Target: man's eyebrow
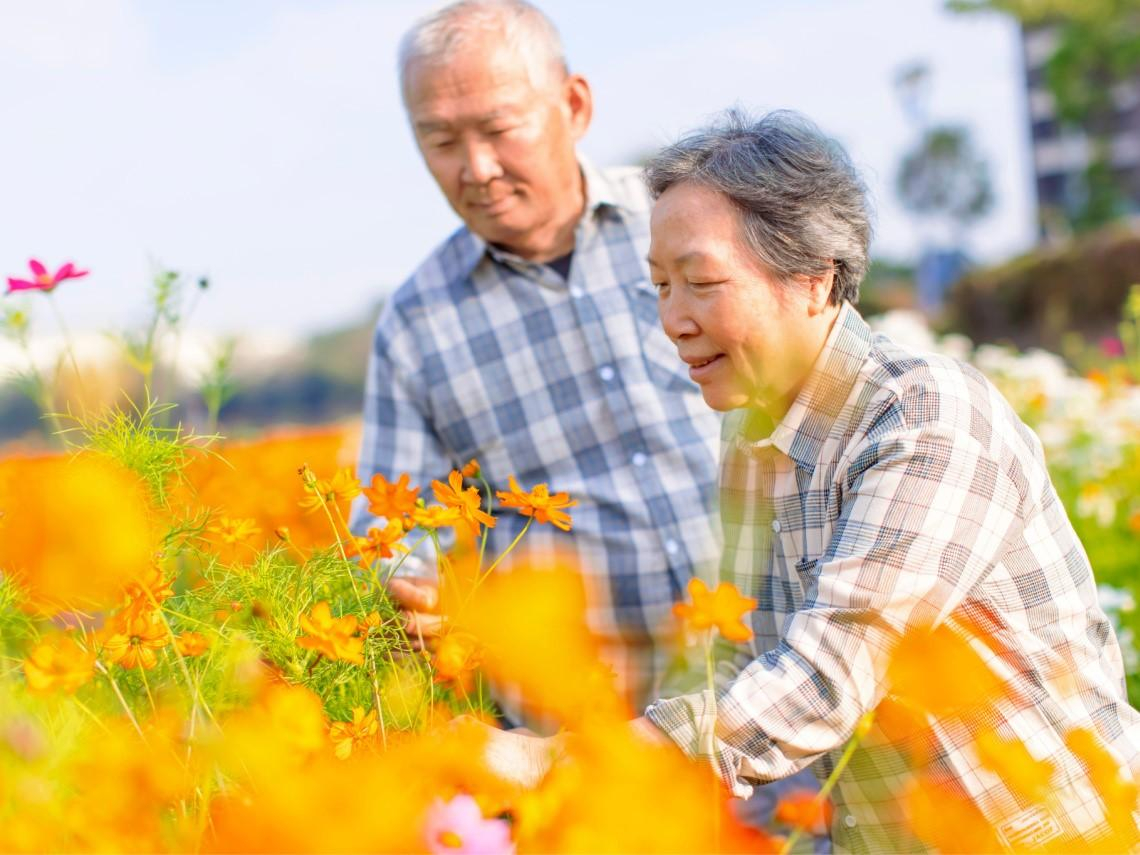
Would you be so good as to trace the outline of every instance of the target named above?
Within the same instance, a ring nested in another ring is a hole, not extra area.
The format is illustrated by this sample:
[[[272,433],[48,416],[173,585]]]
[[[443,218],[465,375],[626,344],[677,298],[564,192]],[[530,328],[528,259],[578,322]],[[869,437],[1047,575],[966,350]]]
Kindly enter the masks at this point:
[[[430,133],[440,131],[446,131],[451,129],[451,124],[444,120],[429,120],[415,121],[415,127],[418,132],[423,133]]]

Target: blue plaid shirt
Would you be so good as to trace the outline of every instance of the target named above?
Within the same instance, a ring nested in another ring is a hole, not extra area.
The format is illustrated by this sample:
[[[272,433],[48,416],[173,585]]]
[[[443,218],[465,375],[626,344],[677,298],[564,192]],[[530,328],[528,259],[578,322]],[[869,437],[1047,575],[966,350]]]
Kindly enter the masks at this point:
[[[577,230],[569,278],[489,245],[464,227],[447,239],[388,301],[378,322],[367,381],[359,476],[366,485],[375,472],[392,479],[404,472],[430,496],[429,483],[476,457],[493,489],[505,489],[512,474],[524,490],[543,482],[578,499],[569,535],[545,525],[532,526],[518,551],[557,548],[575,551],[593,597],[587,618],[634,709],[652,699],[669,654],[670,609],[697,568],[714,568],[720,555],[714,508],[721,418],[707,408],[658,321],[657,297],[647,277],[650,200],[636,168],[596,171],[583,161],[588,203]],[[505,512],[489,535],[488,555],[505,550],[526,519]],[[374,524],[363,501],[355,507],[354,530]]]

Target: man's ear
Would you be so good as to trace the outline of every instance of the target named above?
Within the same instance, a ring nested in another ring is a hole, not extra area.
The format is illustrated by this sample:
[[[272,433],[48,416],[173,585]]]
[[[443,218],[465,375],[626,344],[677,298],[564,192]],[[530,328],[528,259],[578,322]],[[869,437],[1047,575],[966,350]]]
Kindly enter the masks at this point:
[[[585,134],[588,129],[592,119],[593,109],[593,102],[592,91],[587,80],[581,74],[570,74],[563,83],[563,107],[566,109],[572,136],[575,142],[579,141]]]

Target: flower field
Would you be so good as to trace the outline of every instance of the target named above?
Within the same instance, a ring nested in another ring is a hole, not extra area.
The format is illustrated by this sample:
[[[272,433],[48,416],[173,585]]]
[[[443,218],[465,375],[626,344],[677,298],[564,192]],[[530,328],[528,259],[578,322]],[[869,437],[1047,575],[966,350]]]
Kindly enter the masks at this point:
[[[503,513],[572,531],[575,501],[552,485],[510,484],[498,492],[481,479],[476,460],[430,484],[354,479],[355,426],[276,432],[240,443],[188,435],[161,405],[74,415],[67,451],[0,457],[0,851],[247,852],[616,852],[803,851],[828,815],[827,797],[858,744],[886,739],[897,742],[914,775],[895,796],[907,843],[957,851],[993,851],[1000,843],[978,812],[928,775],[919,736],[934,718],[975,724],[978,768],[1005,780],[1026,803],[1049,803],[1055,768],[982,723],[1003,689],[968,634],[948,625],[903,638],[893,655],[890,699],[865,717],[821,794],[786,796],[767,830],[745,828],[730,810],[727,792],[706,766],[635,735],[583,621],[584,591],[573,567],[557,557],[528,566],[483,552],[481,539]],[[1046,446],[1060,493],[1081,535],[1129,646],[1140,636],[1136,607],[1140,524],[1140,376],[1135,370],[1140,291],[1122,328],[1122,352],[1082,376],[1048,354],[1017,355],[946,339],[931,346],[961,350],[1000,385]],[[487,680],[518,684],[534,705],[567,729],[552,770],[534,788],[506,781],[485,745],[494,713]],[[457,545],[438,560],[444,634],[432,653],[408,629],[383,587],[412,548],[453,528]],[[678,638],[711,652],[714,639],[745,641],[751,633],[739,618],[756,604],[724,584],[712,590],[696,580],[676,612]],[[1137,791],[1090,731],[1067,734],[1067,747],[1088,770],[1113,826],[1104,852],[1134,845]],[[345,524],[351,502],[364,501],[384,525],[355,538]],[[1135,649],[1130,648],[1133,698],[1140,692]]]

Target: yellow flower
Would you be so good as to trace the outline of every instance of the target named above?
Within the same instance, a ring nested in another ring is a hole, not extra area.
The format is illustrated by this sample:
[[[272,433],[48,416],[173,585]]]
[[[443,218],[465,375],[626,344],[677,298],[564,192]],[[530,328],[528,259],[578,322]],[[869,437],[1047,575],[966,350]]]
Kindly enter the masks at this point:
[[[252,518],[234,519],[222,516],[217,525],[209,526],[207,530],[218,534],[223,543],[229,545],[241,543],[262,532]]]
[[[411,518],[413,525],[426,529],[435,529],[443,527],[455,526],[462,519],[458,509],[439,505],[432,505],[425,507],[418,507],[413,511]]]
[[[315,481],[305,485],[311,495],[299,502],[300,506],[310,513],[320,510],[323,505],[327,505],[350,501],[361,493],[361,486],[350,468],[346,467],[337,471],[332,479]],[[303,472],[309,471],[303,468]]]
[[[101,650],[107,661],[125,668],[140,668],[148,670],[157,665],[157,655],[155,651],[164,647],[171,642],[170,633],[160,615],[156,611],[138,612],[125,611],[115,616],[109,622]]]
[[[394,549],[407,550],[398,543],[406,534],[406,530],[400,519],[390,519],[384,528],[370,527],[365,537],[353,537],[352,554],[358,554],[370,565],[380,558],[390,558],[394,556]]]
[[[571,516],[562,509],[578,505],[577,500],[570,500],[566,492],[550,494],[546,484],[537,484],[530,493],[522,491],[514,477],[509,476],[509,491],[497,491],[497,495],[504,508],[514,508],[522,515],[531,517],[538,523],[550,523],[564,531],[570,531],[572,524]]]
[[[23,665],[28,687],[34,693],[45,693],[55,690],[72,693],[89,680],[93,674],[95,662],[95,652],[86,649],[70,637],[60,636],[52,642],[42,642],[32,649]]]
[[[753,632],[742,620],[743,615],[757,607],[757,600],[741,595],[734,585],[722,581],[711,593],[700,578],[691,578],[688,584],[688,590],[692,603],[678,603],[673,606],[674,613],[683,620],[690,629],[700,631],[714,627],[728,640],[738,642],[747,641],[753,637]]]
[[[366,714],[363,707],[357,706],[353,708],[353,722],[333,722],[330,727],[329,736],[335,747],[335,754],[340,759],[347,759],[355,748],[366,746],[374,742],[379,729],[379,724],[376,709],[372,710]]]
[[[1075,729],[1066,735],[1066,746],[1088,769],[1090,778],[1106,807],[1108,820],[1113,830],[1115,839],[1120,841],[1122,851],[1135,845],[1137,837],[1137,828],[1132,818],[1140,792],[1140,785],[1123,777],[1121,764],[1103,746],[1091,730]]]
[[[182,633],[174,639],[175,647],[182,656],[189,657],[201,655],[209,646],[209,642],[202,634],[192,631],[187,631]]]
[[[473,535],[479,535],[481,525],[491,528],[497,523],[492,516],[481,510],[481,495],[475,487],[463,488],[463,474],[453,469],[449,475],[447,484],[437,481],[432,481],[432,487],[436,500],[448,507],[456,509],[462,519],[466,521]]]
[[[358,618],[354,615],[348,615],[338,618],[332,617],[328,601],[318,602],[309,614],[300,616],[300,626],[307,635],[300,636],[297,640],[298,645],[304,648],[316,650],[332,661],[346,661],[361,666],[364,662],[362,653],[364,640],[356,635],[358,627]]]

